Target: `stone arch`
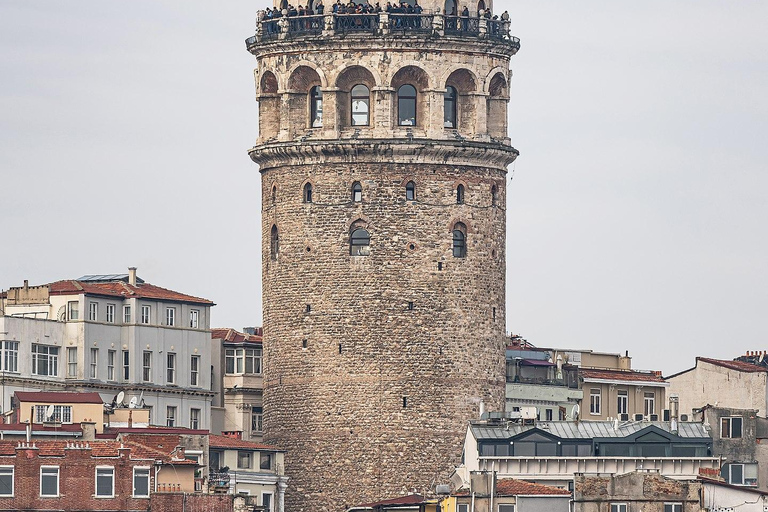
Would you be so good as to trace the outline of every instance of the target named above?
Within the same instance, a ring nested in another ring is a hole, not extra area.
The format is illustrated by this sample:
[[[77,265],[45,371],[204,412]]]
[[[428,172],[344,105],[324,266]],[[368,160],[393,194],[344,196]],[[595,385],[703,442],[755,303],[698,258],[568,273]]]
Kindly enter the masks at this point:
[[[458,16],[458,4],[457,0],[445,0],[444,9],[444,14],[448,16]]]
[[[493,138],[503,139],[507,137],[507,115],[508,93],[508,83],[505,75],[502,71],[498,71],[494,74],[489,76],[487,83],[488,96],[486,101],[487,115],[487,132]]]
[[[277,93],[279,88],[277,77],[273,72],[266,70],[262,74],[259,80],[259,127],[260,139],[264,140],[276,137],[279,131],[280,121],[280,98]]]
[[[299,195],[300,199],[303,204],[310,204],[316,201],[317,193],[316,187],[314,181],[310,179],[305,179],[301,184],[300,188],[297,192]],[[309,200],[307,200],[306,191],[309,186],[310,194]]]
[[[398,69],[392,77],[390,85],[394,92],[392,109],[393,115],[393,126],[399,126],[398,91],[403,85],[412,85],[416,90],[416,121],[414,126],[425,128],[428,120],[429,104],[429,96],[426,91],[431,88],[429,76],[420,66],[413,64],[407,64]]]
[[[490,94],[491,81],[498,76],[503,79],[506,84],[507,82],[507,72],[504,68],[500,67],[495,67],[486,75],[483,86],[483,92]]]
[[[377,79],[378,77],[373,74],[376,72],[369,69],[358,65],[353,65],[340,72],[336,79],[335,85],[338,89],[337,96],[337,110],[338,120],[337,125],[344,127],[351,125],[351,99],[350,92],[355,85],[365,85],[369,91],[369,125],[372,124],[374,102],[372,96],[372,89],[378,84]]]
[[[327,82],[324,71],[313,63],[306,61],[300,61],[293,66],[289,71],[288,75],[289,77],[287,85],[287,89],[294,91],[304,91],[315,85],[319,85],[323,88],[327,88]]]
[[[322,78],[315,67],[302,64],[294,67],[289,76],[287,83],[287,99],[289,114],[288,118],[294,125],[291,130],[294,134],[301,129],[312,127],[312,123],[309,106],[309,94],[312,87],[317,86],[322,86]]]
[[[476,98],[475,94],[478,89],[478,81],[476,76],[472,71],[462,67],[457,67],[450,72],[444,82],[445,88],[453,87],[457,90],[456,109],[456,129],[461,132],[473,134],[476,132],[475,120],[476,116]]]

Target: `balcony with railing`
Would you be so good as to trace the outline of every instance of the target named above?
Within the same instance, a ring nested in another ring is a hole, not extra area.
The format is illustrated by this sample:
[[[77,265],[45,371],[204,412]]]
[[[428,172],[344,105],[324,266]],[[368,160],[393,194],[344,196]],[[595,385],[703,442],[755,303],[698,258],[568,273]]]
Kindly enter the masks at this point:
[[[421,35],[441,37],[445,36],[497,41],[509,44],[515,52],[520,48],[520,40],[509,33],[509,21],[467,16],[449,16],[438,13],[432,14],[412,14],[379,12],[363,14],[333,14],[298,16],[286,16],[266,19],[260,14],[255,35],[245,40],[249,50],[261,44],[277,40],[303,39],[310,37],[332,37],[337,35],[364,34],[387,36]]]

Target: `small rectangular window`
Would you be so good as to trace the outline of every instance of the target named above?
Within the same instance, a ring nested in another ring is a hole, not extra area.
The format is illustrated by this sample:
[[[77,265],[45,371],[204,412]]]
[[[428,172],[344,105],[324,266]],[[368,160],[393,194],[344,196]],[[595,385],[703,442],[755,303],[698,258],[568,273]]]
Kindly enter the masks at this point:
[[[167,353],[167,384],[175,384],[176,357],[176,353]]]
[[[2,346],[3,350],[2,359],[2,370],[10,372],[18,372],[19,342],[17,341],[4,341]]]
[[[655,392],[644,392],[644,415],[648,417],[651,415],[655,414]]]
[[[260,469],[265,470],[272,470],[273,457],[271,453],[260,453]]]
[[[149,497],[150,473],[150,468],[146,467],[134,467],[133,472],[133,497]]]
[[[272,512],[272,493],[268,493],[264,492],[266,493],[262,493],[262,507],[265,512]]]
[[[252,434],[260,434],[263,430],[263,409],[260,407],[252,407],[251,424],[251,430]]]
[[[252,453],[248,451],[238,451],[237,466],[240,469],[250,469],[251,465]]]
[[[106,309],[106,322],[110,323],[114,323],[115,308],[115,304],[107,304]]]
[[[40,497],[57,497],[59,494],[59,466],[40,466]]]
[[[201,411],[200,409],[192,408],[190,411],[190,428],[195,430],[199,429],[200,423],[200,417]]]
[[[721,420],[721,438],[741,438],[743,434],[742,433],[743,420],[742,417],[722,417]]]
[[[92,321],[97,321],[98,317],[98,303],[96,302],[90,302],[89,305],[89,320]]]
[[[611,503],[610,507],[610,512],[627,512],[628,508],[626,503]]]
[[[150,306],[146,305],[142,305],[141,308],[141,323],[144,324],[150,324],[151,319],[150,310]]]
[[[0,496],[7,497],[14,497],[14,466],[0,466]]]
[[[618,390],[617,395],[617,414],[628,414],[628,390]]]
[[[115,381],[115,368],[116,350],[109,350],[108,353],[107,377],[107,380],[111,381]]]
[[[91,359],[90,364],[90,379],[97,379],[98,367],[98,354],[99,350],[96,348],[90,348],[90,355]]]
[[[122,351],[123,380],[127,381],[130,380],[130,355],[129,351]]]
[[[152,351],[143,351],[142,370],[142,380],[145,382],[151,382],[152,378],[152,374],[151,370],[152,366]]]
[[[169,307],[167,308],[166,309],[166,325],[169,326],[175,326],[175,308]]]
[[[127,305],[123,307],[123,323],[127,324],[131,323],[131,306]]]
[[[77,378],[77,347],[67,347],[67,378]]]
[[[191,356],[190,365],[190,386],[199,386],[199,374],[200,360],[200,356]]]
[[[553,419],[553,413],[552,409],[546,409],[545,413],[545,417],[546,421],[552,421]]]
[[[601,388],[590,388],[590,414],[597,415],[601,414]]]
[[[79,303],[76,301],[71,301],[67,303],[67,319],[71,321],[79,319]]]
[[[199,310],[191,310],[190,313],[190,323],[189,327],[195,329],[199,328]]]
[[[177,410],[176,406],[167,406],[166,417],[167,417],[166,426],[169,427],[173,427],[175,426],[176,418],[176,410]]]
[[[515,512],[515,505],[511,504],[499,504],[498,507],[498,512]]]
[[[664,503],[664,512],[682,512],[682,503]]]
[[[469,512],[469,504],[457,504],[457,509],[456,507],[457,512]]]
[[[96,467],[96,497],[114,497],[114,467]]]

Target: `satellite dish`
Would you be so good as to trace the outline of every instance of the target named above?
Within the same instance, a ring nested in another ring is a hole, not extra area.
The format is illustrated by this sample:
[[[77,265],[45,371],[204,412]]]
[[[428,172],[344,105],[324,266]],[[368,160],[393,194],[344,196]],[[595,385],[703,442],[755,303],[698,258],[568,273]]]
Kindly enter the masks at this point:
[[[131,398],[129,404],[129,408],[134,409],[132,408],[136,408],[138,401],[137,396],[136,398],[135,396]]]
[[[576,420],[579,418],[580,408],[578,403],[572,407],[571,413],[572,419]]]
[[[49,420],[53,417],[54,411],[54,405],[52,404],[47,407],[45,413],[47,421],[48,420]]]
[[[125,396],[125,392],[121,391],[117,394],[116,400],[118,405],[122,404]]]

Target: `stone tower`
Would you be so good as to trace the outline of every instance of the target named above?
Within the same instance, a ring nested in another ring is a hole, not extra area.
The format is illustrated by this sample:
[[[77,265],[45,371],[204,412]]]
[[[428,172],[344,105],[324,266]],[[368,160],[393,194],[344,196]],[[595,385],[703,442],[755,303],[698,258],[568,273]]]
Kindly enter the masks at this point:
[[[510,58],[519,48],[519,40],[508,35],[508,22],[481,17],[487,4],[469,5],[469,17],[454,16],[465,6],[441,0],[424,0],[422,13],[333,13],[329,1],[322,15],[259,18],[256,35],[245,42],[257,61],[255,77],[259,110],[259,139],[249,154],[262,173],[263,298],[266,371],[264,382],[265,440],[288,450],[285,468],[290,480],[286,496],[286,511],[345,510],[348,506],[417,491],[429,495],[460,462],[467,420],[478,417],[482,403],[489,410],[502,410],[504,398],[505,272],[505,168],[518,156],[506,134]]]

